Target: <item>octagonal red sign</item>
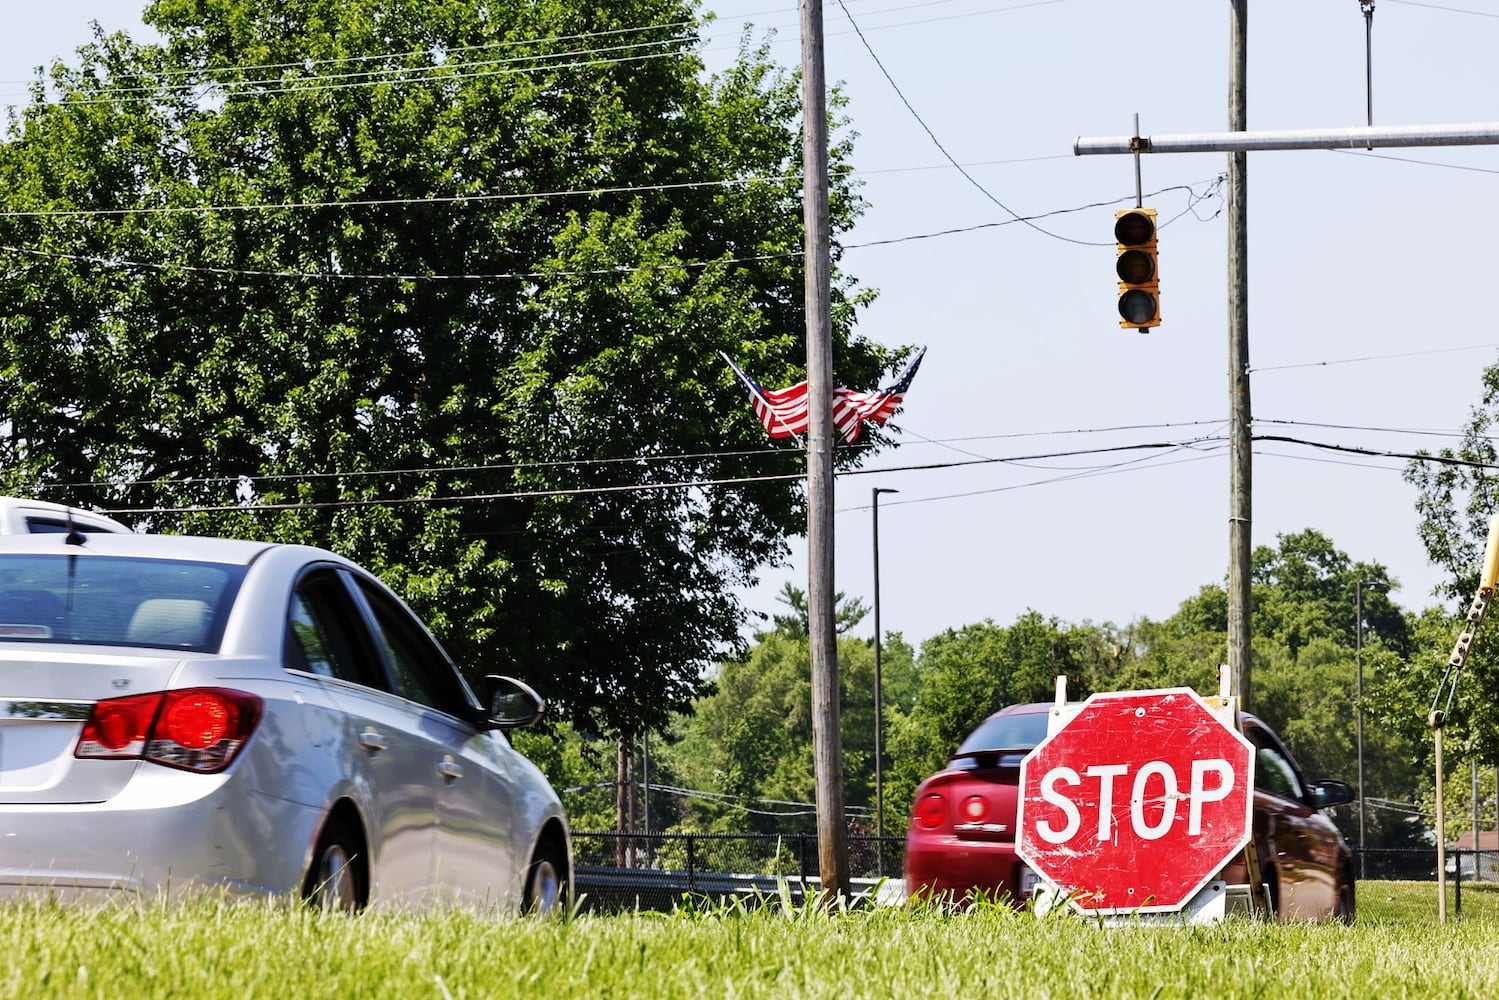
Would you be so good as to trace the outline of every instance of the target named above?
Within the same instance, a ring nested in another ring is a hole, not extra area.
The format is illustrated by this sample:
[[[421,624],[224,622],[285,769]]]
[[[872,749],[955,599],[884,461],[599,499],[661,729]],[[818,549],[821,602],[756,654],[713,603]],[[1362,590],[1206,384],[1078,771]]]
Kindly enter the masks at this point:
[[[1231,706],[1213,707],[1189,688],[1098,694],[1066,712],[1076,712],[1023,759],[1021,769],[1016,853],[1040,875],[1066,893],[1072,906],[1087,913],[1169,912],[1181,909],[1249,842],[1253,801],[1253,747],[1237,729]]]

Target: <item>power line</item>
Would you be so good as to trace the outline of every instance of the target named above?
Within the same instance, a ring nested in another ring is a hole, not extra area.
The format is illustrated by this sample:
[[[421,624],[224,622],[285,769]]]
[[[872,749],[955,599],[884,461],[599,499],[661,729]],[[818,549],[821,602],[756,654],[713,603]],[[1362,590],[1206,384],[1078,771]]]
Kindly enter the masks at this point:
[[[1426,160],[1417,158],[1374,153],[1367,151],[1336,149],[1331,152],[1359,157],[1394,161],[1427,166],[1491,174],[1499,173],[1496,169],[1477,167],[1468,165]]]
[[[1490,343],[1456,347],[1442,348],[1340,359],[1255,367],[1247,370],[1252,373],[1314,367],[1328,367],[1338,365],[1359,363],[1480,350],[1490,350],[1499,349],[1499,343]]]
[[[1452,7],[1413,0],[1386,0],[1386,2],[1453,13],[1492,18],[1499,18],[1499,14],[1468,9]]]
[[[1313,427],[1327,429],[1368,431],[1383,433],[1392,433],[1415,436],[1453,437],[1460,438],[1464,436],[1462,431],[1380,427],[1364,425],[1355,425],[1320,422],[1255,418],[1255,424]]]
[[[334,472],[34,484],[37,488],[56,489],[245,485],[326,480],[350,480],[382,477],[451,475],[564,468],[578,469],[615,465],[633,466],[710,459],[758,458],[788,454],[788,449],[763,449],[586,459],[568,459],[453,466],[432,466]],[[435,503],[654,490],[796,480],[801,474],[770,475],[526,491],[495,494],[442,495],[252,506],[238,504],[213,507],[119,509],[117,513],[174,513],[268,509],[296,509],[303,506],[372,506],[388,503]],[[929,471],[992,464],[1032,467],[1040,461],[1142,450],[1153,451],[1197,450],[1208,444],[1218,451],[1223,439],[1214,435],[1177,441],[1136,443],[1012,456],[989,456],[968,452],[965,460],[841,471],[838,476],[886,474],[913,471]],[[1256,435],[1253,441],[1271,441],[1370,456],[1486,468],[1497,467],[1487,463],[1421,453],[1385,451],[1277,435]],[[1222,421],[1187,422],[1025,432],[949,440],[967,441],[1079,435],[1209,424]],[[1147,456],[1129,461],[1069,471],[1063,479],[1102,474],[1160,456]],[[1399,429],[1311,423],[1303,425],[1395,433],[1413,433]],[[944,446],[950,441],[923,438],[922,443]],[[1267,423],[1296,425],[1293,421],[1262,420]],[[891,505],[919,500],[887,500]],[[1018,488],[1013,485],[987,492],[996,492]]]
[[[764,174],[708,180],[526,191],[378,198],[361,198],[196,205],[148,205],[120,208],[61,208],[0,210],[0,218],[104,218],[133,216],[334,209],[507,202],[685,190],[799,182],[800,172],[781,174]],[[1113,205],[1133,197],[1129,195],[1040,213],[1029,218],[1042,218]],[[878,174],[920,170],[951,169],[947,165],[879,170],[836,170],[839,178],[860,178]],[[1191,200],[1200,201],[1213,196],[1211,188],[1207,194],[1197,195],[1194,184],[1215,182],[1199,181],[1184,185],[1170,185],[1150,193],[1154,196],[1180,190],[1187,191]],[[1012,224],[1016,219],[926,234],[905,239],[914,239]],[[1023,162],[1056,157],[1036,157],[1019,160],[987,161],[992,164]]]
[[[767,448],[598,458],[550,459],[520,462],[405,467],[341,472],[250,475],[73,482],[44,484],[46,488],[69,489],[152,486],[249,485],[268,483],[299,482],[346,478],[357,479],[381,476],[424,476],[511,471],[532,471],[553,468],[582,469],[613,465],[645,465],[714,459],[755,458],[796,454],[797,450],[778,447]],[[921,443],[943,446],[957,442],[1056,437],[1166,429],[1221,423],[1218,419],[1015,432],[945,439],[920,438]],[[848,451],[866,450],[875,447],[871,445],[847,446]]]
[[[1169,461],[1154,461],[1161,456],[1150,455],[1124,462],[1082,470],[1073,473],[998,487],[924,497],[884,501],[881,506],[897,506],[966,498],[993,494],[1087,478],[1160,468],[1172,465],[1191,463],[1217,457],[1217,453],[1211,454],[1204,453]],[[840,509],[840,512],[869,509],[869,504]],[[1024,467],[1023,462],[1008,463]],[[1190,447],[1182,444],[1183,449]]]
[[[305,69],[310,66],[409,58],[431,57],[431,52],[382,53],[331,60],[312,60],[305,64],[281,63],[239,67],[217,67],[163,72],[160,76],[201,74],[203,78],[175,84],[168,82],[155,89],[142,86],[102,87],[87,92],[73,91],[64,98],[39,103],[85,105],[117,103],[123,100],[154,102],[163,91],[180,96],[205,95],[216,91],[220,96],[259,97],[293,93],[319,93],[396,83],[446,83],[531,72],[630,64],[647,60],[682,56],[687,48],[701,42],[702,20],[671,22],[536,40],[517,40],[454,48],[451,52],[487,51],[506,46],[536,45],[555,40],[568,41],[691,26],[700,30],[647,42],[531,54],[499,59],[435,63],[309,76],[264,77],[245,80],[225,79],[212,75],[252,69]],[[1028,3],[958,15],[878,26],[878,30],[1062,3],[1068,0],[1034,0]],[[604,58],[589,58],[598,55],[660,46],[675,46],[671,51]],[[146,79],[148,74],[134,74],[126,78]],[[573,62],[546,61],[577,58]]]
[[[1435,455],[1417,452],[1400,452],[1334,444],[1278,435],[1255,435],[1250,439],[1255,442],[1264,441],[1286,443],[1345,453],[1404,460],[1478,469],[1499,469],[1499,464],[1464,459],[1449,455]]]
[[[284,70],[373,62],[381,60],[431,58],[434,50],[429,48],[396,52],[384,52],[332,58],[317,58],[294,62],[250,64],[161,70],[153,73],[122,74],[123,79],[141,79]],[[491,51],[595,38],[602,38],[661,29],[685,28],[700,25],[700,21],[691,19],[601,30],[528,39],[513,39],[439,49],[445,58],[454,54]],[[0,85],[28,86],[32,80],[0,81]],[[574,50],[573,54],[592,52],[596,49]],[[103,88],[101,92],[111,92],[117,88]],[[142,88],[118,88],[134,90]]]
[[[748,186],[759,183],[775,184],[798,181],[800,172],[780,175],[759,175],[703,181],[686,181],[640,185],[622,185],[540,191],[484,193],[411,197],[168,206],[160,205],[105,209],[78,208],[11,210],[0,211],[0,218],[80,218],[300,210],[342,208],[389,207],[506,202],[579,197],[595,197],[609,194],[674,191],[718,187]],[[851,170],[846,176],[856,176]]]
[[[48,259],[69,260],[117,269],[125,268],[210,274],[240,278],[273,278],[297,280],[399,281],[403,282],[450,281],[535,280],[689,270],[773,260],[801,258],[802,250],[700,261],[677,261],[654,265],[567,270],[563,269],[481,273],[394,273],[318,272],[243,268],[175,262],[155,262],[0,245],[0,251]],[[848,250],[887,246],[1013,224],[1027,219],[1015,219],[882,240],[841,244],[841,249]],[[1125,200],[1122,196],[1111,201],[1042,213],[1036,218],[1072,212]],[[1181,184],[1160,191],[1182,189]],[[76,214],[94,214],[83,210],[76,210]],[[68,210],[60,214],[75,214],[75,210]]]
[[[959,164],[912,105],[879,58],[842,0],[837,0],[869,55],[892,88],[898,98],[944,158],[974,187],[990,201],[1018,221],[1046,236],[1067,242],[1087,246],[1109,246],[1110,244],[1078,240],[1052,232],[1021,216],[1002,202]]]
[[[109,508],[104,512],[114,514],[172,514],[341,509],[426,504],[442,505],[471,502],[569,496],[583,496],[703,488],[805,480],[805,472],[793,473],[599,486],[440,495],[431,495],[322,501],[244,502],[223,505],[159,506],[140,508]],[[910,471],[928,471],[980,465],[1012,463],[1042,459],[1148,450],[1179,449],[1191,443],[1169,442],[1151,442],[997,458],[980,458],[938,463],[925,463],[870,469],[852,469],[835,473],[841,477],[871,475]],[[170,480],[155,480],[153,485],[170,485]]]

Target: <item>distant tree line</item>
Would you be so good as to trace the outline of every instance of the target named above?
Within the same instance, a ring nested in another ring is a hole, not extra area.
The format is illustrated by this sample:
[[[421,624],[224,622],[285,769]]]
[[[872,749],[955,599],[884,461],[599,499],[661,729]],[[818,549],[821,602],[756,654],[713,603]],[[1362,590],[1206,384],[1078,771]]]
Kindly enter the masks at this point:
[[[1431,742],[1424,718],[1439,663],[1455,636],[1451,617],[1438,611],[1406,612],[1390,597],[1396,583],[1381,564],[1352,560],[1319,531],[1280,535],[1276,547],[1261,546],[1253,553],[1253,710],[1281,734],[1309,778],[1357,779],[1356,701],[1358,628],[1354,585],[1363,582],[1364,751],[1367,810],[1364,841],[1369,848],[1422,846],[1429,839]],[[882,644],[884,739],[884,834],[903,833],[916,784],[943,765],[964,736],[987,715],[1009,704],[1053,700],[1056,675],[1066,675],[1073,700],[1096,691],[1187,686],[1214,694],[1226,644],[1227,595],[1222,585],[1206,585],[1164,620],[1139,619],[1126,625],[1064,622],[1031,609],[1006,626],[988,620],[943,632],[913,647],[901,633],[890,632]],[[743,657],[720,664],[706,692],[653,738],[651,826],[665,830],[724,832],[812,832],[816,823],[805,805],[814,801],[807,648],[802,593],[789,586],[782,597],[790,613],[776,616]],[[853,830],[873,832],[873,642],[846,634],[864,614],[860,601],[843,599],[839,647],[847,798]],[[606,738],[590,741],[563,727],[521,737],[521,745],[555,768],[553,779],[580,790],[568,800],[578,829],[614,829],[618,819],[611,781],[616,745]],[[1356,810],[1344,805],[1332,814],[1352,843],[1358,830]],[[1464,829],[1465,796],[1453,814],[1454,830]],[[1492,787],[1485,790],[1485,806],[1492,815]]]

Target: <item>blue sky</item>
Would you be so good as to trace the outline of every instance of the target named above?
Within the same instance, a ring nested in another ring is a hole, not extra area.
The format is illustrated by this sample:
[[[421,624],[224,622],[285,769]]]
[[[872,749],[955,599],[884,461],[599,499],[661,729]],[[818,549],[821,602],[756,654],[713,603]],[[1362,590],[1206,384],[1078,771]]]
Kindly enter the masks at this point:
[[[834,0],[826,5],[827,75],[847,92],[868,214],[845,240],[844,267],[881,295],[860,321],[863,333],[886,344],[927,344],[929,352],[898,420],[905,444],[869,464],[882,469],[989,458],[1014,461],[844,477],[837,483],[837,589],[871,598],[870,488],[900,489],[880,501],[882,624],[914,641],[988,617],[1004,625],[1029,608],[1073,622],[1162,618],[1203,585],[1223,581],[1228,555],[1226,228],[1216,183],[1226,164],[1223,154],[1145,157],[1143,187],[1161,216],[1162,327],[1143,335],[1116,326],[1112,233],[1114,209],[1132,203],[1135,176],[1129,157],[1072,157],[1075,137],[1128,134],[1136,112],[1146,135],[1226,129],[1229,5],[1198,0]],[[1499,345],[1486,300],[1498,251],[1489,226],[1499,227],[1499,151],[1477,148],[1250,154],[1250,381],[1256,431],[1399,452],[1453,443]],[[1273,546],[1278,534],[1315,527],[1355,559],[1384,563],[1403,586],[1392,596],[1407,607],[1425,607],[1441,575],[1426,562],[1402,462],[1266,442],[1254,454],[1253,542]],[[1499,121],[1499,5],[1490,0],[1377,0],[1373,29],[1376,125]],[[1249,13],[1249,128],[1341,128],[1365,123],[1365,27],[1358,0],[1252,0]],[[89,20],[137,32],[142,5],[118,0],[59,0],[10,13],[0,47],[0,99],[16,100],[31,68],[87,40]],[[744,24],[788,67],[799,63],[797,8],[783,0],[719,0],[704,59],[723,66]],[[757,610],[773,611],[782,581],[804,585],[804,541],[794,541],[794,562],[747,596]],[[1062,456],[1057,453],[1156,442],[1180,443],[1176,451]],[[1051,213],[1035,230],[1012,219]]]

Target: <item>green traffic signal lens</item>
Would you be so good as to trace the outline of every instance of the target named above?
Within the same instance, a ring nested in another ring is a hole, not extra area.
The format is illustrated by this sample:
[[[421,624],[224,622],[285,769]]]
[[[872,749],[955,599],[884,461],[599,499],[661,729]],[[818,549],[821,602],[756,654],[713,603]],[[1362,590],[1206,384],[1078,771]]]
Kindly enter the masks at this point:
[[[1119,216],[1116,221],[1115,233],[1117,242],[1126,246],[1139,246],[1149,242],[1155,238],[1156,231],[1154,221],[1142,211],[1131,211]]]
[[[1119,255],[1116,264],[1116,271],[1120,280],[1129,284],[1141,284],[1154,280],[1156,275],[1156,263],[1151,254],[1139,249],[1129,249]]]
[[[1137,324],[1147,323],[1156,318],[1158,306],[1155,296],[1148,292],[1140,289],[1131,289],[1120,296],[1118,303],[1119,315],[1127,322]]]

